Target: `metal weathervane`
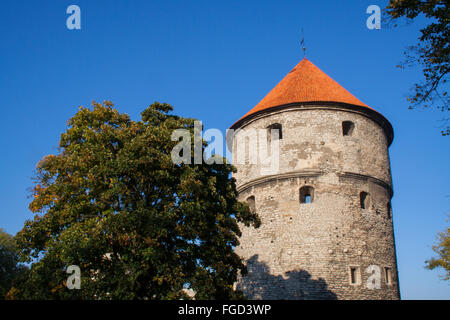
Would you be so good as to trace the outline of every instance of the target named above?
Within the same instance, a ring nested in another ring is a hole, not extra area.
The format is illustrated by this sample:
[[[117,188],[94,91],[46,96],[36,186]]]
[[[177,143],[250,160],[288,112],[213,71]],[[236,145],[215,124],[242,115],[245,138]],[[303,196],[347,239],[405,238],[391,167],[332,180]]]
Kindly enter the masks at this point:
[[[304,55],[304,59],[306,56],[306,50],[304,36],[304,32],[302,27],[302,37],[301,44]]]

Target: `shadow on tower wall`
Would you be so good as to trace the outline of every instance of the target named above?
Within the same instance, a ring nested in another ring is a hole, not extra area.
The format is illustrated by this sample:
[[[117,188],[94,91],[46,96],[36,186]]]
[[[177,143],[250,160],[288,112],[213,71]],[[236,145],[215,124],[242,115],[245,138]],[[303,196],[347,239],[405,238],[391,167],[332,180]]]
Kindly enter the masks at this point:
[[[258,261],[258,255],[253,255],[247,262],[247,267],[248,273],[245,277],[241,279],[237,285],[237,289],[241,290],[249,299],[278,300],[337,300],[337,295],[328,289],[328,285],[324,279],[320,278],[316,280],[312,279],[310,274],[304,270],[293,270],[285,273],[284,276],[279,275],[277,276],[270,274],[270,268],[263,262]]]

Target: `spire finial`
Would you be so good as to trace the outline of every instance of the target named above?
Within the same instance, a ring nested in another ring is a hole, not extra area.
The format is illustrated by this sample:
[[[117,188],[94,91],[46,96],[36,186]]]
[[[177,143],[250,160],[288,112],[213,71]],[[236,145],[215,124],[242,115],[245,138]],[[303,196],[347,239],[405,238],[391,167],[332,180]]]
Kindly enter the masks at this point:
[[[306,56],[306,49],[304,37],[304,32],[302,27],[302,37],[301,44],[304,55],[304,59]]]

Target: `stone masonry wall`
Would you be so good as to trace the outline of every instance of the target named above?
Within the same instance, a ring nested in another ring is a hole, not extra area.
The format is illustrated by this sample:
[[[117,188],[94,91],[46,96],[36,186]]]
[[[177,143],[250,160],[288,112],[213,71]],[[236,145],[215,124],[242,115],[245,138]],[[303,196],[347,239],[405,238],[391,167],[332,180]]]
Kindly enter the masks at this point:
[[[242,236],[236,251],[247,263],[249,274],[239,280],[238,287],[249,297],[255,299],[399,299],[399,294],[395,247],[390,200],[392,196],[392,188],[387,140],[382,128],[375,122],[363,114],[347,111],[310,106],[304,109],[289,109],[265,114],[246,124],[243,128],[265,128],[274,123],[282,124],[282,138],[280,142],[280,173],[268,176],[261,176],[259,164],[235,164],[236,149],[233,155],[233,161],[238,170],[235,175],[241,202],[251,196],[255,197],[255,208],[262,221],[261,227],[257,229],[241,226]],[[368,267],[374,265],[380,270],[379,288],[370,289],[366,286],[372,272],[366,272]],[[299,191],[302,186],[314,187],[312,203],[299,203]],[[352,121],[355,125],[351,136],[342,136],[342,121]],[[365,209],[361,209],[360,192],[368,193],[370,199]],[[391,269],[391,283],[387,282],[385,268]],[[355,268],[354,277],[355,283],[351,283],[350,268]]]

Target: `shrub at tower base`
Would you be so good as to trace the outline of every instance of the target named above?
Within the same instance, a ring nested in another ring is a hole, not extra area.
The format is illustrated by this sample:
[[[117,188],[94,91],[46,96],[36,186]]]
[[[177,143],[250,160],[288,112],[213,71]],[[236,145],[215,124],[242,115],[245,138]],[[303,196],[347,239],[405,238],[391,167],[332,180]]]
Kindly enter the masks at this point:
[[[238,222],[258,227],[258,217],[251,213],[247,205],[238,202],[235,184],[230,174],[233,169],[230,164],[217,165],[173,164],[170,154],[177,141],[170,141],[173,129],[186,128],[193,134],[194,120],[170,115],[172,108],[169,104],[155,103],[142,112],[142,121],[132,121],[127,115],[119,113],[110,102],[94,103],[92,109],[82,107],[68,123],[68,129],[61,137],[58,154],[44,157],[38,164],[30,209],[37,214],[33,220],[28,221],[16,237],[22,260],[32,263],[30,270],[10,291],[8,298],[16,299],[187,299],[186,289],[193,289],[196,299],[230,299],[243,297],[241,293],[232,289],[238,273],[245,272],[245,267],[232,249],[238,244],[239,229]],[[79,267],[81,278],[79,289],[68,290],[68,267],[73,265]]]

